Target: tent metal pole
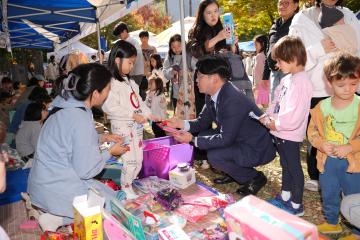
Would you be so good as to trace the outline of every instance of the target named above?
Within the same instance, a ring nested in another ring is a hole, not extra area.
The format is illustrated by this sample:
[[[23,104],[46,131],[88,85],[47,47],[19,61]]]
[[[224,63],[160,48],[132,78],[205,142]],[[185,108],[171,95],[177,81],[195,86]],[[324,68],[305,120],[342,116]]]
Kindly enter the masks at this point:
[[[184,107],[185,119],[189,119],[189,109],[188,90],[188,69],[187,62],[185,36],[184,17],[184,0],[179,0],[180,6],[180,18],[181,32],[181,36],[182,56],[182,67],[183,77],[182,82],[184,90]]]
[[[97,35],[98,45],[98,49],[99,63],[102,64],[103,62],[103,60],[101,54],[101,46],[100,31],[100,24],[98,16],[98,12],[97,8],[95,9],[96,13],[96,25]]]

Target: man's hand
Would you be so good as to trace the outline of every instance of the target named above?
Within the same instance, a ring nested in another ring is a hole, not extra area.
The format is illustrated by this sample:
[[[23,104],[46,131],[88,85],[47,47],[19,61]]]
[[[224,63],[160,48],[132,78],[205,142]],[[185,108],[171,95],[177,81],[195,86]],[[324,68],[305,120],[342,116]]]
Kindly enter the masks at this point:
[[[99,139],[100,143],[109,142],[113,142],[122,144],[124,140],[123,139],[122,137],[116,134],[102,134]]]
[[[167,119],[165,122],[167,123],[163,125],[165,125],[172,128],[178,128],[182,129],[184,128],[184,124],[183,120],[181,120],[177,118],[169,118],[171,119]]]
[[[329,156],[333,156],[334,154],[334,152],[333,151],[335,146],[332,144],[328,142],[326,142],[322,145],[321,150],[321,151],[325,153],[325,154]]]
[[[187,132],[182,132],[183,131],[173,134],[175,140],[181,143],[187,143],[191,142],[192,138],[193,137],[191,133]]]
[[[349,144],[345,144],[347,145],[342,145],[334,146],[333,149],[333,153],[336,157],[341,158],[346,158],[347,155],[353,151],[351,150],[353,150],[351,145]]]

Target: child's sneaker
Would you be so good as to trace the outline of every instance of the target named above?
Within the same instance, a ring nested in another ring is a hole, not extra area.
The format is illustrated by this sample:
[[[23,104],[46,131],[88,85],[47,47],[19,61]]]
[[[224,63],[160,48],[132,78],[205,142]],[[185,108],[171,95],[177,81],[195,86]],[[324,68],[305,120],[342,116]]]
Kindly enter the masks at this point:
[[[318,225],[317,226],[318,231],[325,234],[332,234],[341,233],[343,230],[340,224],[333,225],[325,222],[325,223]]]
[[[273,205],[287,212],[297,216],[303,216],[304,214],[304,209],[303,204],[300,204],[299,208],[293,208],[292,203],[291,205],[291,200],[286,201],[282,199],[281,195],[279,193],[275,198],[269,199],[266,201]]]
[[[318,192],[320,187],[319,186],[319,181],[315,180],[309,180],[305,182],[304,187],[306,189],[310,191]]]
[[[43,232],[47,231],[56,232],[56,230],[60,227],[64,225],[63,218],[63,217],[58,216],[48,213],[44,213],[39,216],[39,220],[38,221],[41,228]]]
[[[285,210],[292,214],[299,217],[304,216],[304,208],[303,204],[300,204],[299,208],[294,208],[291,203],[290,201],[290,204],[287,205],[287,210]]]
[[[359,240],[360,238],[360,237],[357,236],[353,234],[343,237],[337,239],[339,240]]]
[[[290,200],[286,201],[282,199],[281,194],[278,194],[274,197],[276,198],[271,198],[267,200],[267,202],[281,209],[282,209],[286,210],[285,209],[288,204],[291,204]]]
[[[202,160],[201,168],[205,170],[210,168],[210,166],[207,160]]]

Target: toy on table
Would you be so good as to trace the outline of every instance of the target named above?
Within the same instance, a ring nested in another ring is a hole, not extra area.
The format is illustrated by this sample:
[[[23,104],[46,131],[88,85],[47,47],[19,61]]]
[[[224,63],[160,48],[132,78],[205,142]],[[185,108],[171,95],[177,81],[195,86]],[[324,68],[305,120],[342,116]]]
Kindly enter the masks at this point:
[[[167,188],[157,192],[155,196],[155,200],[160,204],[165,211],[170,211],[174,210],[180,206],[183,202],[182,196],[181,195],[178,190],[171,188]]]
[[[179,207],[176,211],[180,216],[184,217],[188,221],[194,223],[198,222],[198,221],[209,213],[209,209],[207,206],[195,205],[186,204]]]
[[[154,195],[159,191],[167,188],[171,188],[172,186],[170,182],[168,180],[162,179],[156,176],[150,176],[148,177],[134,180],[133,185],[141,191],[145,193],[153,193]]]
[[[121,190],[121,187],[117,185],[116,184],[113,180],[109,179],[101,179],[100,182],[101,182],[115,191]]]
[[[189,163],[178,163],[176,168],[175,168],[169,172],[169,180],[173,186],[183,189],[187,188],[188,187],[196,182],[195,172],[196,171],[187,164]]]
[[[192,240],[226,240],[228,239],[227,235],[227,231],[226,224],[224,223],[218,223],[220,224],[213,225],[206,228],[200,231],[194,231],[189,234]]]
[[[40,236],[40,240],[67,240],[78,239],[73,236],[67,233],[63,233],[55,232],[46,231]]]

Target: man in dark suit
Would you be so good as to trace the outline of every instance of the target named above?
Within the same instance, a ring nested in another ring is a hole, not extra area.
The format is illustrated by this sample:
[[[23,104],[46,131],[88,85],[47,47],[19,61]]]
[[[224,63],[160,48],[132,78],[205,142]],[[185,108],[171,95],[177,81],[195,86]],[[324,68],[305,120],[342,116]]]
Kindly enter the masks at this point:
[[[180,142],[187,143],[192,142],[194,145],[202,150],[207,150],[207,154],[208,160],[213,167],[224,172],[229,176],[217,179],[214,182],[218,184],[223,184],[235,181],[242,185],[236,192],[241,195],[255,194],[266,184],[267,180],[263,173],[255,169],[254,167],[268,163],[274,159],[276,150],[268,130],[263,127],[261,123],[249,117],[249,112],[253,112],[257,115],[261,115],[262,113],[253,102],[249,99],[228,81],[231,76],[231,68],[225,60],[219,56],[213,55],[208,55],[199,60],[197,64],[198,73],[197,80],[197,84],[201,93],[206,93],[205,105],[198,118],[193,120],[185,121],[174,118],[168,120],[168,126],[182,129],[186,131],[174,135],[175,139]],[[196,138],[190,133],[200,133]],[[213,122],[216,124],[216,128],[212,130]]]

